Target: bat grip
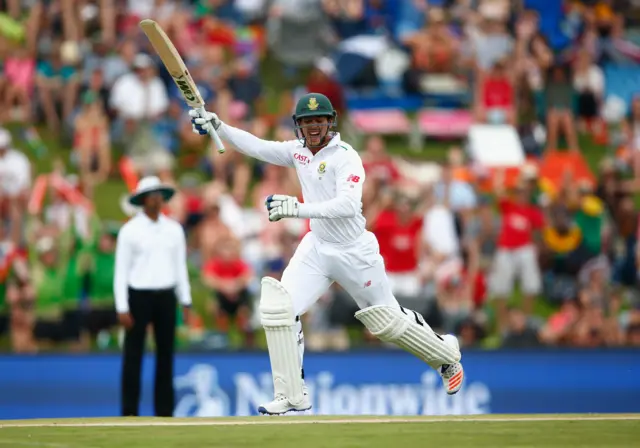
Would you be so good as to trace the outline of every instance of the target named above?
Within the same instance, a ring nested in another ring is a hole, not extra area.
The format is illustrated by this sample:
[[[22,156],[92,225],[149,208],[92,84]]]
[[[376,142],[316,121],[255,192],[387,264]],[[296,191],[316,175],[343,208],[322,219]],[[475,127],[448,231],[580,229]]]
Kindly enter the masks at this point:
[[[213,127],[212,125],[210,135],[214,142],[217,148],[219,154],[220,153],[221,154],[225,152],[225,148],[223,143],[217,132]],[[201,117],[205,117],[206,111],[204,107],[201,107],[197,109]]]

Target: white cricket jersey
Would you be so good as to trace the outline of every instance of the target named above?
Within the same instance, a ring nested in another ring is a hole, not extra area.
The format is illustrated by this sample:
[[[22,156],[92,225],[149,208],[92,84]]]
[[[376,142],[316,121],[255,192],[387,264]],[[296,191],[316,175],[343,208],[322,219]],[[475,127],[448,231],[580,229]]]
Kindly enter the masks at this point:
[[[304,203],[300,204],[299,218],[310,218],[311,231],[321,240],[332,243],[349,243],[355,241],[365,230],[365,219],[362,213],[362,192],[365,174],[361,158],[352,147],[340,139],[340,135],[336,134],[329,144],[314,155],[297,140],[279,142],[262,140],[249,133],[223,123],[219,129],[220,136],[230,142],[242,153],[268,163],[295,168],[302,188]],[[273,192],[273,194],[282,194],[287,192]]]

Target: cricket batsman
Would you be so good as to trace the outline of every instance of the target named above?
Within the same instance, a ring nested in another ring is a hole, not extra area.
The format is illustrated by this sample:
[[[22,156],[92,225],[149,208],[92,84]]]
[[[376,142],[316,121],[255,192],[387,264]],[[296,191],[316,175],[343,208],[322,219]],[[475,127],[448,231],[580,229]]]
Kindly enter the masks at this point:
[[[366,230],[361,201],[365,173],[360,156],[351,146],[342,140],[336,129],[337,114],[326,96],[310,92],[298,100],[293,118],[297,140],[282,142],[266,141],[224,123],[213,113],[190,110],[194,132],[203,135],[216,131],[242,153],[268,163],[295,168],[302,188],[304,202],[300,203],[295,197],[275,193],[265,200],[271,222],[287,219],[310,219],[311,231],[304,236],[280,281],[267,276],[261,280],[260,316],[266,335],[274,385],[274,400],[259,407],[259,413],[272,415],[311,409],[311,400],[304,382],[302,359],[304,348],[300,318],[335,281],[351,295],[360,309],[354,316],[374,335],[383,341],[393,343],[413,354],[439,372],[447,394],[455,394],[461,387],[464,375],[456,336],[436,334],[417,312],[401,307],[391,291],[376,237]]]

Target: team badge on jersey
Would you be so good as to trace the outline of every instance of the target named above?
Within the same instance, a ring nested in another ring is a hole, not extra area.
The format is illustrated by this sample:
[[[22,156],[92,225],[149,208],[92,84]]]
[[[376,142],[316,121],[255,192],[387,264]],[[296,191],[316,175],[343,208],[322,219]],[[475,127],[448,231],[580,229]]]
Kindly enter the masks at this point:
[[[326,162],[321,162],[319,165],[318,169],[318,173],[320,174],[324,174],[326,170]]]

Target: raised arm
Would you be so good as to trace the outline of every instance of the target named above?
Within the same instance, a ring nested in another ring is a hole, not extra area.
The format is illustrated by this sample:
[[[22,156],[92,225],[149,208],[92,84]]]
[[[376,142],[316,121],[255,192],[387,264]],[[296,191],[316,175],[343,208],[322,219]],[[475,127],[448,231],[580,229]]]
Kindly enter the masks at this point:
[[[203,135],[210,134],[215,131],[219,133],[220,137],[231,143],[239,152],[262,161],[276,165],[290,167],[294,166],[293,159],[293,155],[296,145],[295,141],[279,142],[263,140],[247,132],[224,123],[220,120],[216,114],[207,111],[201,118],[199,111],[190,109],[189,114],[192,119],[193,128],[193,132]]]
[[[231,143],[240,152],[246,155],[271,164],[289,167],[293,167],[293,149],[295,145],[294,141],[280,142],[263,140],[243,130],[222,123],[218,131],[221,137]]]
[[[315,203],[303,203],[299,205],[299,218],[305,218],[327,219],[346,218],[356,217],[362,210],[362,193],[365,177],[365,173],[362,162],[358,154],[352,150],[348,150],[343,163],[336,168],[336,186],[337,196],[333,199],[326,201]]]

